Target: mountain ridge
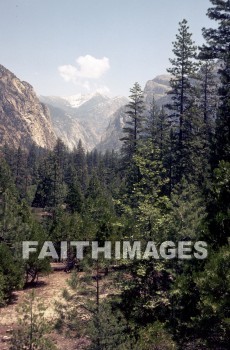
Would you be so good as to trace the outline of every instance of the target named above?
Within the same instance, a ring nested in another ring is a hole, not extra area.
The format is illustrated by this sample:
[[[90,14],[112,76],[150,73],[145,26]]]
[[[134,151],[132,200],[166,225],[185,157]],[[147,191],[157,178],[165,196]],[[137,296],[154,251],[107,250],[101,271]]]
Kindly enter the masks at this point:
[[[123,96],[117,96],[113,97],[97,92],[88,95],[78,94],[63,97],[55,96],[37,96],[33,88],[29,83],[20,80],[11,72],[0,64],[0,145],[7,143],[15,147],[28,145],[34,143],[41,147],[48,148],[52,148],[59,137],[71,150],[77,146],[80,139],[86,151],[97,149],[103,152],[114,149],[118,152],[121,146],[122,129],[126,122],[125,106],[129,103],[129,99]],[[144,90],[144,98],[145,104],[148,109],[154,97],[156,102],[159,106],[167,102],[168,96],[170,75],[159,75],[153,79],[147,81]]]
[[[0,145],[7,144],[13,147],[20,147],[18,146],[27,147],[33,143],[41,147],[52,148],[56,141],[56,136],[53,129],[48,108],[40,102],[32,86],[28,83],[17,78],[16,75],[0,64]]]
[[[108,125],[113,118],[113,114],[122,106],[128,103],[128,99],[122,96],[110,97],[97,92],[96,93],[87,95],[73,95],[68,97],[40,96],[40,100],[48,105],[51,114],[51,118],[53,123],[55,132],[67,145],[71,149],[77,146],[78,141],[81,140],[85,149],[89,151],[95,148],[100,141]],[[62,118],[59,117],[62,110]],[[69,128],[66,127],[66,122],[69,126]],[[68,129],[71,127],[72,130]]]

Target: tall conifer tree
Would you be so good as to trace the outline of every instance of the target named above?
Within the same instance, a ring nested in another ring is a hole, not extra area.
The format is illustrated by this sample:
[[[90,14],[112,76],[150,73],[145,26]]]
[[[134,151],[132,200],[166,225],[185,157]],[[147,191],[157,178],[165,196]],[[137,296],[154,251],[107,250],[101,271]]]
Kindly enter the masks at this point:
[[[144,107],[143,92],[140,85],[136,82],[130,90],[131,94],[130,97],[130,101],[127,106],[127,110],[126,113],[127,117],[127,121],[125,127],[123,128],[124,136],[122,139],[124,141],[123,148],[123,152],[127,155],[129,159],[134,155],[137,145],[138,141],[143,130],[143,115]]]
[[[215,20],[218,24],[217,28],[203,29],[203,35],[208,44],[203,46],[203,57],[207,58],[218,59],[221,63],[221,67],[219,71],[221,78],[221,85],[219,89],[220,103],[217,115],[216,128],[216,149],[217,161],[222,160],[229,161],[230,157],[230,0],[210,0],[214,7],[208,9],[207,15],[211,19]]]
[[[186,126],[186,118],[192,117],[188,115],[188,113],[192,106],[194,101],[194,88],[191,81],[197,71],[197,62],[195,62],[196,54],[196,47],[192,39],[192,35],[189,31],[189,28],[185,19],[179,23],[179,31],[176,36],[176,40],[173,44],[173,51],[175,58],[169,60],[173,66],[167,70],[172,76],[170,83],[171,87],[169,93],[171,96],[171,101],[167,106],[171,111],[170,118],[169,118],[173,129],[177,136],[177,140],[174,151],[177,156],[176,162],[177,166],[175,177],[176,182],[180,180],[183,174],[183,169],[185,161],[184,149],[186,134],[185,130]]]

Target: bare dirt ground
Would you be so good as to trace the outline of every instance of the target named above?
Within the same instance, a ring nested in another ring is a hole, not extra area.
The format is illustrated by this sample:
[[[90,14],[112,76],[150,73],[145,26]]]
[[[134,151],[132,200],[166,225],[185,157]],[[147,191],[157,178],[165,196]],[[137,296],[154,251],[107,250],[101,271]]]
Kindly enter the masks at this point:
[[[54,301],[62,301],[62,292],[67,286],[67,280],[70,276],[70,274],[67,274],[63,271],[59,270],[52,273],[46,276],[40,276],[36,287],[33,288],[35,294],[44,304],[46,308],[45,317],[51,321],[55,319],[55,312]],[[13,299],[10,305],[5,306],[7,307],[0,308],[0,350],[9,350],[9,344],[8,337],[10,336],[10,332],[16,327],[17,321],[17,307],[23,300],[26,294],[30,292],[32,288],[27,288],[27,289],[16,291],[13,296]],[[55,332],[51,335],[57,345],[58,349],[65,349],[72,350],[77,349],[79,350],[84,349],[83,344],[87,343],[84,339],[81,340],[67,339],[61,334]],[[53,264],[53,267],[58,269],[63,267],[59,264]]]

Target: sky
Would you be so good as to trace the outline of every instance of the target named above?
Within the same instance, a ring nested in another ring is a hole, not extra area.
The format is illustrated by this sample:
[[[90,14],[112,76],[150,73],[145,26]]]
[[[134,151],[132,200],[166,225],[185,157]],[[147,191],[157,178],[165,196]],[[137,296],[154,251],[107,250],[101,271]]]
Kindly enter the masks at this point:
[[[81,93],[85,94],[97,91],[115,96],[120,95],[128,96],[130,89],[136,81],[144,88],[147,81],[161,74],[166,74],[166,69],[170,67],[169,57],[173,58],[172,45],[178,31],[178,23],[186,18],[196,44],[201,45],[204,41],[201,31],[203,27],[209,28],[215,25],[206,15],[207,10],[211,5],[210,0],[0,0],[0,63],[14,73],[19,79],[29,82],[34,88],[37,94],[47,96],[67,96]]]

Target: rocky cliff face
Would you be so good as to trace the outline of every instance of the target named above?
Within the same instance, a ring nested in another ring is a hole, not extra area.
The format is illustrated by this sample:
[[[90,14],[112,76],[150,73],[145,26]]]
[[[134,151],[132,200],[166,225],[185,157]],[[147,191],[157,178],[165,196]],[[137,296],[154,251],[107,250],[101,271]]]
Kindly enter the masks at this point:
[[[97,93],[89,95],[78,95],[67,97],[50,97],[40,96],[40,100],[45,103],[46,103],[50,110],[52,120],[55,132],[66,144],[71,149],[77,146],[79,140],[81,139],[84,148],[89,151],[96,147],[101,140],[109,124],[114,118],[114,113],[119,110],[120,107],[128,103],[128,99],[124,97],[117,97],[113,98]]]
[[[41,147],[48,148],[52,148],[59,136],[70,149],[75,148],[81,138],[85,150],[90,150],[96,148],[103,152],[107,149],[110,150],[119,150],[121,146],[122,129],[126,121],[125,106],[128,102],[128,98],[122,97],[110,98],[99,93],[95,93],[91,95],[76,95],[68,97],[40,97],[40,102],[31,85],[25,82],[21,81],[12,73],[4,67],[0,65],[0,145],[8,144],[15,147],[22,146],[28,147],[32,142]],[[169,75],[161,75],[147,82],[144,91],[144,96],[147,110],[154,97],[158,105],[164,104],[168,100],[167,92],[169,89]]]
[[[122,145],[121,137],[124,136],[122,131],[126,123],[126,121],[127,117],[125,112],[127,107],[123,106],[115,112],[107,128],[102,136],[100,143],[96,146],[97,149],[103,153],[107,150],[112,151],[112,150],[117,151],[119,151]]]
[[[23,146],[28,147],[32,142],[41,147],[48,148],[52,148],[56,141],[56,136],[53,129],[48,108],[40,102],[31,85],[26,82],[20,80],[11,72],[1,65],[0,66],[0,145],[4,145],[5,143],[14,147]]]
[[[97,135],[89,128],[84,127],[80,122],[80,121],[75,118],[70,114],[66,112],[62,109],[49,104],[47,104],[52,118],[53,127],[56,134],[68,147],[71,150],[78,145],[80,139],[85,150],[92,150],[97,142]]]
[[[99,93],[89,95],[78,95],[67,97],[47,97],[41,96],[40,100],[48,105],[50,110],[55,132],[66,144],[71,149],[77,145],[80,138],[86,150],[90,150],[96,148],[104,153],[107,149],[119,151],[122,144],[120,140],[122,136],[122,130],[126,121],[125,106],[128,102],[128,98],[120,97],[110,98]],[[152,101],[154,96],[156,103],[160,106],[168,101],[167,91],[170,89],[169,85],[170,75],[160,75],[147,82],[144,91],[144,98],[147,111]]]
[[[157,101],[164,97],[166,93],[170,90],[170,84],[169,86],[170,79],[170,75],[164,74],[166,75],[160,75],[151,80],[147,81],[147,82],[144,89],[144,95],[148,98],[146,99],[151,98],[151,102],[153,94],[156,101]]]

